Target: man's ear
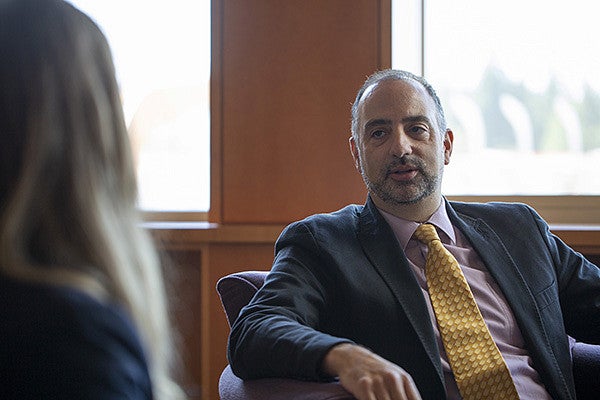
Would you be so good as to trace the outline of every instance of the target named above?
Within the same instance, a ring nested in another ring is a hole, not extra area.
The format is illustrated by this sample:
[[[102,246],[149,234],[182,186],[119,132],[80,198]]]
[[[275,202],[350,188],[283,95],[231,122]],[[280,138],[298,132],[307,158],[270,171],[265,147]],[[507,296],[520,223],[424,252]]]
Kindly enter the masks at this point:
[[[451,129],[447,129],[445,134],[444,137],[444,164],[447,165],[449,164],[453,148],[453,139],[454,141],[453,133]]]
[[[352,135],[349,139],[350,150],[355,163],[355,166],[358,171],[361,172],[361,166],[359,153],[357,144],[353,136]]]

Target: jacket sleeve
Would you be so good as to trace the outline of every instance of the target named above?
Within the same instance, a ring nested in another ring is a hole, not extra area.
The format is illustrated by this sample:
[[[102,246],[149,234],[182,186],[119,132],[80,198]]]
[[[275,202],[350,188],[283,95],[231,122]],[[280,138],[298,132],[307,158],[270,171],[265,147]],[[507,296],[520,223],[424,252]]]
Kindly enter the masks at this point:
[[[293,224],[286,228],[276,243],[276,255],[272,269],[266,280],[265,284],[257,293],[249,305],[243,308],[232,327],[228,345],[228,358],[234,373],[243,379],[267,377],[286,377],[309,380],[320,380],[329,378],[321,373],[321,363],[328,350],[335,345],[349,340],[332,336],[319,331],[320,320],[327,317],[328,296],[335,291],[335,282],[327,273],[327,252],[322,249],[308,225],[301,222]]]

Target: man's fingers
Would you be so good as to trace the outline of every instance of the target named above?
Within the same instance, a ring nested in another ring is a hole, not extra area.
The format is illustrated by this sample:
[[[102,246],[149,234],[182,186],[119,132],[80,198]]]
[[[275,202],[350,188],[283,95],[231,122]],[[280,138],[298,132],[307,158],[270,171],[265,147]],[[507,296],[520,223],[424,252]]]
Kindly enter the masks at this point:
[[[395,400],[395,397],[390,396],[389,391],[387,384],[381,376],[365,376],[358,379],[357,383],[359,394],[355,396],[360,400],[364,397],[364,399],[373,400]]]
[[[330,375],[339,377],[341,385],[359,400],[422,400],[412,378],[405,370],[360,346],[345,343],[333,347],[326,356],[324,360],[323,370]]]
[[[421,400],[421,397],[419,392],[411,376],[407,374],[403,376],[403,387],[405,394],[407,400]]]
[[[407,374],[397,370],[391,371],[384,371],[378,374],[361,376],[356,382],[357,393],[354,395],[360,400],[422,400],[411,377]]]

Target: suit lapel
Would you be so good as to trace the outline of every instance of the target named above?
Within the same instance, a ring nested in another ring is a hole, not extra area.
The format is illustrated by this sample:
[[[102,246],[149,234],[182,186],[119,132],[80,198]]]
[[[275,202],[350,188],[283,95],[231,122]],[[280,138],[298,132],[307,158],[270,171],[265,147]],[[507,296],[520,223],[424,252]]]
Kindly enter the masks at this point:
[[[375,269],[386,283],[398,301],[404,312],[421,341],[429,357],[429,361],[433,365],[442,384],[444,380],[437,343],[431,325],[426,304],[420,287],[412,271],[404,254],[399,247],[392,230],[376,209],[370,198],[369,198],[359,218],[359,239],[368,258]]]
[[[484,264],[499,286],[523,330],[524,324],[530,329],[531,316],[539,314],[535,300],[521,273],[501,240],[497,235],[484,221],[465,216],[459,216],[451,206],[447,205],[448,214],[453,224],[464,234],[480,257]],[[528,332],[523,332],[524,336]]]

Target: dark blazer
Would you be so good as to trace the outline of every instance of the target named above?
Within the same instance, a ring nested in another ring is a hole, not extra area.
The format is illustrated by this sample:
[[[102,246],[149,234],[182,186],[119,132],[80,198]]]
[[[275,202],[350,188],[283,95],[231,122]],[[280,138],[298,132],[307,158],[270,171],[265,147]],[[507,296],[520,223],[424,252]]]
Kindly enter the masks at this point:
[[[228,355],[233,371],[242,378],[289,377],[314,380],[325,379],[320,370],[322,359],[331,346],[346,341],[361,344],[405,369],[413,378],[424,399],[445,399],[444,381],[439,353],[423,295],[410,267],[389,226],[369,198],[365,206],[350,205],[332,214],[316,215],[288,226],[277,241],[274,265],[263,287],[240,315],[231,330]],[[549,232],[548,226],[533,209],[523,204],[490,203],[486,204],[445,202],[452,222],[471,242],[502,290],[518,322],[536,369],[553,399],[573,399],[575,395],[567,334],[581,341],[600,344],[600,270]]]
[[[136,332],[129,318],[121,308],[114,304],[104,304],[77,290],[64,287],[27,283],[7,278],[0,274],[0,399],[152,399],[152,392],[146,360]]]

